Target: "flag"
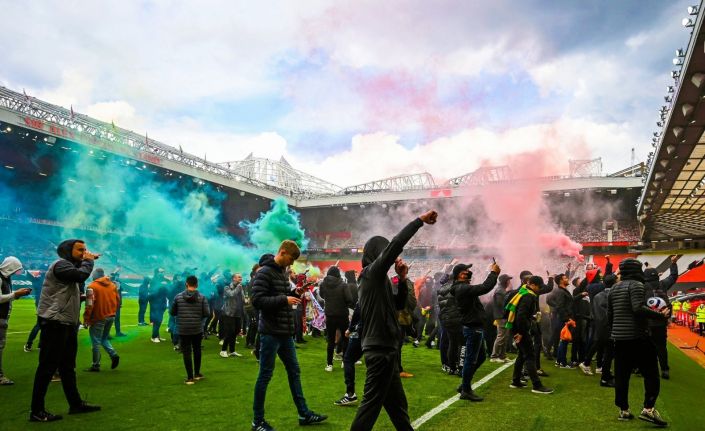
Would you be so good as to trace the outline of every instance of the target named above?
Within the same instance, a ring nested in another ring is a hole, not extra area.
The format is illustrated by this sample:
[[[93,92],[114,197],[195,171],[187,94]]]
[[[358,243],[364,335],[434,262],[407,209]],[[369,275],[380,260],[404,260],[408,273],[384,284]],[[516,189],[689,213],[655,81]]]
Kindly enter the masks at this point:
[[[182,145],[179,145],[179,149],[181,154],[183,154],[183,150],[181,146]]]
[[[145,136],[145,144],[148,145],[148,135],[146,131]]]
[[[111,120],[111,125],[113,130],[116,130],[116,125],[115,127],[114,121]]]
[[[321,331],[325,330],[326,326],[326,322],[324,310],[315,298],[313,294],[310,294],[310,304],[312,308],[312,318],[311,325],[315,328]]]
[[[31,100],[30,99],[26,92],[24,88],[23,89],[23,93],[27,101]]]
[[[71,119],[74,119],[75,114],[74,113],[72,106],[72,104],[70,107]]]

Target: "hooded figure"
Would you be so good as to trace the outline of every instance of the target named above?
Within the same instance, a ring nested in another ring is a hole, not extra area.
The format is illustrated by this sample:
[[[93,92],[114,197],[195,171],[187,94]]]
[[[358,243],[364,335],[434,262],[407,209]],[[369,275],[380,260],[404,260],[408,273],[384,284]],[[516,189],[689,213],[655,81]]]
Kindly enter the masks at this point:
[[[356,276],[354,270],[349,270],[345,272],[345,276],[347,283],[347,287],[350,293],[350,296],[353,302],[353,309],[358,301],[358,288]]]
[[[1,290],[0,299],[0,320],[8,320],[11,308],[11,302],[16,298],[12,291],[11,276],[18,271],[22,269],[22,263],[15,257],[10,256],[4,259],[0,266],[0,286]],[[1,363],[0,366],[0,375],[2,375],[1,370]]]
[[[327,274],[320,285],[320,295],[324,301],[324,309],[326,321],[327,337],[327,370],[332,371],[333,359],[333,355],[336,343],[336,332],[340,331],[341,335],[348,329],[349,323],[348,317],[349,313],[348,309],[354,306],[347,284],[340,277],[340,272],[338,268],[334,266],[328,269]],[[348,338],[343,335],[341,339],[341,351],[345,352],[347,348]]]
[[[659,280],[659,275],[656,268],[648,268],[644,270],[644,280],[645,295],[647,299],[651,297],[660,297],[665,301],[669,309],[672,310],[672,306],[668,297],[667,292],[676,282],[678,278],[677,255],[671,258],[670,274],[665,280]],[[667,332],[668,320],[656,320],[650,319],[648,322],[650,330],[650,337],[656,346],[658,354],[659,362],[663,379],[670,379],[670,370],[668,362],[667,337]]]
[[[408,242],[423,225],[421,219],[417,218],[409,224],[390,241],[380,236],[375,236],[368,240],[363,249],[362,264],[363,268],[359,277],[359,305],[363,324],[360,333],[362,348],[367,364],[367,374],[363,399],[351,427],[351,431],[372,430],[383,405],[397,430],[411,430],[406,398],[399,374],[399,359],[398,352],[401,333],[397,318],[397,311],[403,309],[407,300],[408,286],[405,280],[400,281],[394,290],[387,274]]]
[[[44,319],[58,321],[65,324],[78,325],[80,317],[80,298],[85,282],[91,275],[93,268],[94,261],[78,259],[73,256],[73,251],[75,244],[84,242],[75,238],[61,242],[57,248],[59,259],[50,266],[46,274],[36,315]]]
[[[46,412],[44,399],[53,375],[57,368],[61,375],[63,390],[70,407],[69,414],[92,412],[100,409],[100,407],[88,405],[80,397],[76,384],[75,364],[77,351],[77,330],[80,317],[80,302],[81,290],[85,281],[90,277],[94,264],[94,257],[86,251],[84,242],[76,239],[70,239],[62,242],[57,248],[59,259],[52,263],[46,273],[37,310],[38,320],[42,329],[40,337],[41,353],[35,376],[30,417],[30,421],[52,421],[62,418]]]

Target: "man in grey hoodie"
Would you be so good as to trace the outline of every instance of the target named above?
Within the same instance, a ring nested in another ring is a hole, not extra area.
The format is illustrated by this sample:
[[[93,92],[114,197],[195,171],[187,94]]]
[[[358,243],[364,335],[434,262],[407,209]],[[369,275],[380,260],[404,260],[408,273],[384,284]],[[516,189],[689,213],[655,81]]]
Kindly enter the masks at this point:
[[[15,257],[10,256],[4,259],[0,266],[0,287],[1,291],[0,296],[0,385],[11,385],[15,383],[5,376],[3,370],[2,361],[3,351],[6,344],[6,337],[11,308],[12,301],[30,293],[32,289],[24,288],[13,292],[12,289],[11,279],[12,275],[23,269],[20,261]]]
[[[61,242],[57,249],[58,258],[47,270],[37,310],[38,319],[41,329],[39,363],[35,374],[31,410],[29,420],[35,422],[48,422],[62,419],[61,415],[53,415],[45,410],[45,396],[55,371],[59,371],[64,392],[70,406],[69,414],[87,413],[100,410],[99,406],[90,405],[81,399],[76,384],[75,368],[77,351],[77,333],[80,316],[81,287],[92,273],[94,262],[99,256],[88,251],[83,240],[71,239]]]
[[[243,356],[235,351],[236,338],[242,329],[242,325],[245,314],[244,305],[244,296],[242,284],[242,275],[239,273],[235,273],[232,278],[232,282],[224,288],[223,297],[223,303],[221,319],[224,329],[224,339],[221,351],[220,356],[226,358],[230,356],[239,357]]]

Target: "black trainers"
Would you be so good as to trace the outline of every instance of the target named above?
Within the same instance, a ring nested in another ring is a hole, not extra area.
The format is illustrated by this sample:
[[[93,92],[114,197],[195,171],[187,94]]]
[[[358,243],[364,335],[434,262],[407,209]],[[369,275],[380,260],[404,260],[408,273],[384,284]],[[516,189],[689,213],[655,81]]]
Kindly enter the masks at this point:
[[[626,421],[634,419],[634,415],[628,410],[620,410],[620,412],[618,416],[618,420],[622,421]]]
[[[251,430],[254,431],[275,431],[274,428],[265,421],[262,421],[257,423],[253,422],[252,425]]]
[[[58,421],[64,418],[60,415],[55,415],[50,413],[46,411],[35,413],[30,413],[29,422],[49,422]]]
[[[92,366],[89,368],[84,370],[87,372],[100,372],[100,368],[98,367]]]
[[[478,402],[483,401],[483,398],[478,395],[471,390],[472,391],[467,392],[463,391],[460,393],[460,399],[463,400],[468,400],[474,402]]]
[[[600,386],[605,387],[613,388],[615,385],[614,379],[610,379],[608,380],[600,380]]]
[[[549,388],[544,386],[540,386],[532,389],[532,393],[541,394],[551,394],[555,391],[551,388]]]
[[[71,406],[69,410],[69,414],[80,414],[93,412],[101,410],[101,407],[96,405],[91,405],[82,400],[81,404],[75,406]]]
[[[317,414],[311,411],[304,417],[299,417],[299,425],[309,425],[319,423],[325,421],[328,417],[329,416]]]
[[[357,403],[358,399],[358,398],[355,394],[349,395],[346,393],[342,398],[334,402],[335,405],[341,406],[345,406]]]
[[[111,369],[114,369],[118,367],[120,359],[119,355],[117,355],[111,358]]]
[[[537,375],[541,377],[549,377],[549,374],[547,373],[542,369],[538,369],[537,371]]]
[[[521,389],[527,387],[527,385],[526,384],[521,382],[522,381],[512,381],[509,386],[510,388],[515,389]]]
[[[670,374],[669,370],[663,370],[662,375],[661,373],[661,378],[667,380],[671,379],[670,378]]]
[[[660,416],[660,413],[654,408],[650,409],[643,409],[639,415],[639,419],[645,421],[650,422],[660,427],[665,427],[669,424]]]

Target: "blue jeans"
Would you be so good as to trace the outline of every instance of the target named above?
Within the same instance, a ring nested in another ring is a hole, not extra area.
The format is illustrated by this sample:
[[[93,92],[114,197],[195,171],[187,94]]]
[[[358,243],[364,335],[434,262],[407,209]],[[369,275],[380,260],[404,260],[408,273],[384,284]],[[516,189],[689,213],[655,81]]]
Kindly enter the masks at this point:
[[[108,317],[104,319],[93,323],[90,327],[89,332],[92,344],[93,363],[93,367],[100,367],[100,362],[101,356],[100,349],[101,345],[104,348],[111,358],[117,355],[117,353],[112,346],[108,338],[111,329],[114,321],[114,317]]]
[[[275,357],[277,354],[282,362],[283,362],[287,372],[290,390],[300,417],[304,417],[311,412],[307,407],[303,392],[300,377],[300,369],[296,353],[294,342],[292,336],[277,336],[265,334],[261,334],[260,343],[259,372],[255,386],[253,407],[254,419],[254,423],[258,423],[264,420],[265,414],[264,410],[267,387],[272,377],[275,365]]]
[[[469,327],[463,326],[463,334],[465,341],[466,350],[462,373],[462,387],[463,391],[468,392],[472,391],[471,383],[473,376],[477,370],[485,360],[486,356],[485,350],[483,345],[484,333],[482,327]]]

